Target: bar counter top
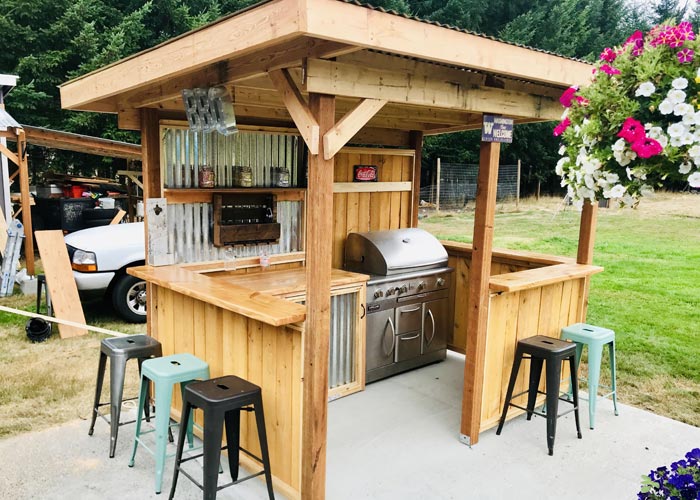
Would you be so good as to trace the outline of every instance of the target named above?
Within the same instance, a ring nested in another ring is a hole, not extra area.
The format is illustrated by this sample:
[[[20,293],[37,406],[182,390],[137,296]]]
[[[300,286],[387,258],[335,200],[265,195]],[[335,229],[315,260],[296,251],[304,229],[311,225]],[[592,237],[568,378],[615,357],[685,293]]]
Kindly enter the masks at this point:
[[[199,265],[196,270],[188,269],[186,265],[155,266],[141,266],[128,269],[128,273],[157,286],[166,288],[190,297],[274,326],[278,326],[304,322],[306,315],[306,307],[279,297],[288,295],[305,293],[306,287],[306,271],[303,266],[295,269],[275,270],[244,274],[223,270],[220,265],[214,264],[209,269]],[[336,269],[332,269],[331,286],[335,287],[367,281],[370,276]]]

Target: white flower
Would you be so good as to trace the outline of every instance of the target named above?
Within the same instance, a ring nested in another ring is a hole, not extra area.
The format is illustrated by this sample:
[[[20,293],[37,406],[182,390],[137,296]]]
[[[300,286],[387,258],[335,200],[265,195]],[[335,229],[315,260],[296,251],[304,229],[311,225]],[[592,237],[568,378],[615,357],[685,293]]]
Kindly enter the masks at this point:
[[[565,154],[566,150],[566,146],[564,145],[562,145],[559,149],[558,153],[559,153],[560,156],[563,156]]]
[[[683,141],[681,137],[672,137],[670,140],[670,142],[671,146],[675,147],[679,147],[683,145]]]
[[[667,147],[669,141],[667,136],[663,134],[656,138],[656,139],[662,147],[662,148],[666,148],[666,145]]]
[[[686,97],[686,93],[682,90],[676,89],[672,89],[674,90],[669,91],[667,97],[673,104],[677,104],[685,101]]]
[[[679,173],[684,175],[689,173],[691,170],[692,169],[692,165],[690,163],[686,162],[685,162],[681,164],[679,169]]]
[[[700,156],[700,145],[695,145],[688,149],[688,154],[693,157],[696,157]]]
[[[606,173],[605,178],[606,182],[610,184],[614,184],[619,182],[619,175],[615,173]]]
[[[681,90],[687,88],[688,84],[688,80],[686,78],[681,77],[674,79],[672,82],[672,88],[677,89]]]
[[[584,182],[586,186],[587,187],[592,190],[596,189],[595,188],[595,181],[592,175],[585,175],[584,178]]]
[[[683,124],[689,127],[695,124],[695,114],[697,114],[693,111],[682,115],[683,116],[682,121]],[[682,104],[681,105],[677,105],[677,106],[681,106]],[[674,111],[675,113],[675,109],[674,107]]]
[[[674,106],[674,115],[679,116],[684,116],[688,114],[694,113],[694,109],[692,105],[684,102],[680,103],[679,103]]]
[[[616,184],[610,191],[610,197],[613,198],[618,198],[622,197],[625,193],[626,192],[626,188],[620,184]]]
[[[660,104],[658,109],[659,109],[660,114],[667,115],[673,112],[674,108],[674,103],[672,102],[668,99],[664,99]]]
[[[615,152],[622,152],[625,148],[626,141],[622,138],[620,138],[613,144],[612,149]]]
[[[688,131],[686,131],[680,139],[683,146],[684,145],[690,145],[694,143],[695,141],[693,134]]]
[[[700,188],[700,171],[696,171],[688,177],[688,181],[690,186],[694,188]]]
[[[674,123],[669,126],[667,131],[668,135],[672,138],[679,138],[687,132],[686,127],[681,123]]]
[[[567,157],[563,157],[561,158],[560,158],[556,165],[555,171],[558,176],[563,176],[563,167],[568,163],[570,163],[570,159]]]
[[[649,97],[655,92],[656,88],[652,82],[647,81],[642,83],[635,92],[635,96],[639,97],[640,96]],[[677,87],[680,88],[686,88],[684,87]],[[687,80],[686,83],[687,86]]]
[[[696,77],[700,77],[700,66],[697,70],[696,75]]]
[[[568,116],[569,108],[565,108],[564,111],[561,116],[561,121],[562,121]]]

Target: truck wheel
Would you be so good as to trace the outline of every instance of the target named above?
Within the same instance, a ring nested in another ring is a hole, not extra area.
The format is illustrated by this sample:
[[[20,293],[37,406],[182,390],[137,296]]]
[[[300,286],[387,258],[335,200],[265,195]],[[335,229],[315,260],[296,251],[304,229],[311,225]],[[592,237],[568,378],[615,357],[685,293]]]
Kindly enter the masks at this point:
[[[125,320],[132,323],[141,323],[146,322],[147,317],[146,304],[146,282],[135,277],[125,274],[118,279],[112,291],[112,304],[117,313]]]

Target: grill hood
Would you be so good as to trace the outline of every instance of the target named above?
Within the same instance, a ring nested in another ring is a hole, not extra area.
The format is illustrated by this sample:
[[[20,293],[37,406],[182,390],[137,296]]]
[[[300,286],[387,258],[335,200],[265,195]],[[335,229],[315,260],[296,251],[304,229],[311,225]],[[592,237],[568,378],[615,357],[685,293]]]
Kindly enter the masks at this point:
[[[437,239],[429,233],[421,229],[415,228],[402,229],[385,231],[376,231],[361,233],[350,233],[347,238],[345,246],[345,266],[347,270],[377,275],[390,275],[423,270],[447,266],[448,256],[446,251]]]

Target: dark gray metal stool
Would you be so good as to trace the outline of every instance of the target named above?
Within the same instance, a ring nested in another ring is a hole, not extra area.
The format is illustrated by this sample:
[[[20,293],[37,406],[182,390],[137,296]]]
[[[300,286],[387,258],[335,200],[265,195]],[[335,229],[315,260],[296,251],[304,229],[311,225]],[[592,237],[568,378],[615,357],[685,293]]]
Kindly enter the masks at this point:
[[[575,363],[576,344],[541,335],[520,340],[517,345],[503,410],[496,434],[500,436],[507,414],[508,408],[512,406],[527,411],[527,421],[535,414],[547,418],[547,440],[549,455],[553,455],[557,418],[574,411],[578,438],[582,439],[579,417],[578,381]],[[561,362],[569,360],[572,380],[573,401],[560,397]],[[530,359],[531,363],[528,390],[515,395],[512,394],[522,359]],[[534,410],[537,394],[546,394],[546,414]],[[539,383],[543,364],[546,360],[546,392],[539,391]],[[529,395],[526,409],[511,402],[513,398],[520,396],[526,393]],[[558,404],[559,400],[572,404],[573,408],[558,415]]]
[[[195,418],[192,414],[195,407],[204,411],[204,429],[203,454],[182,459],[185,437],[185,432],[180,432],[176,454],[174,474],[169,498],[173,499],[180,472],[202,489],[206,500],[215,499],[218,490],[264,474],[270,500],[274,500],[274,496],[261,393],[261,388],[234,375],[222,377],[188,384],[184,392],[181,428],[186,428],[189,420]],[[240,446],[240,411],[254,411],[262,457],[256,456]],[[264,470],[238,480],[239,458],[240,450],[262,464]],[[223,449],[228,449],[229,468],[232,479],[232,483],[217,487],[220,454]],[[203,456],[203,485],[199,484],[194,478],[181,468],[182,463]],[[222,448],[222,437],[224,425],[226,430],[227,446]]]
[[[95,422],[98,415],[110,424],[110,458],[114,457],[116,446],[119,426],[135,422],[133,421],[120,423],[120,416],[126,367],[126,362],[130,359],[137,359],[140,374],[142,362],[147,359],[162,356],[162,347],[158,341],[146,335],[133,335],[126,337],[109,338],[102,340],[101,345],[94,402],[91,423],[88,435],[93,435]],[[110,402],[100,403],[101,394],[107,359],[110,358]],[[105,416],[99,412],[99,408],[110,404],[110,418],[108,421]],[[146,397],[144,408],[147,421],[150,417],[149,404],[150,398]]]

